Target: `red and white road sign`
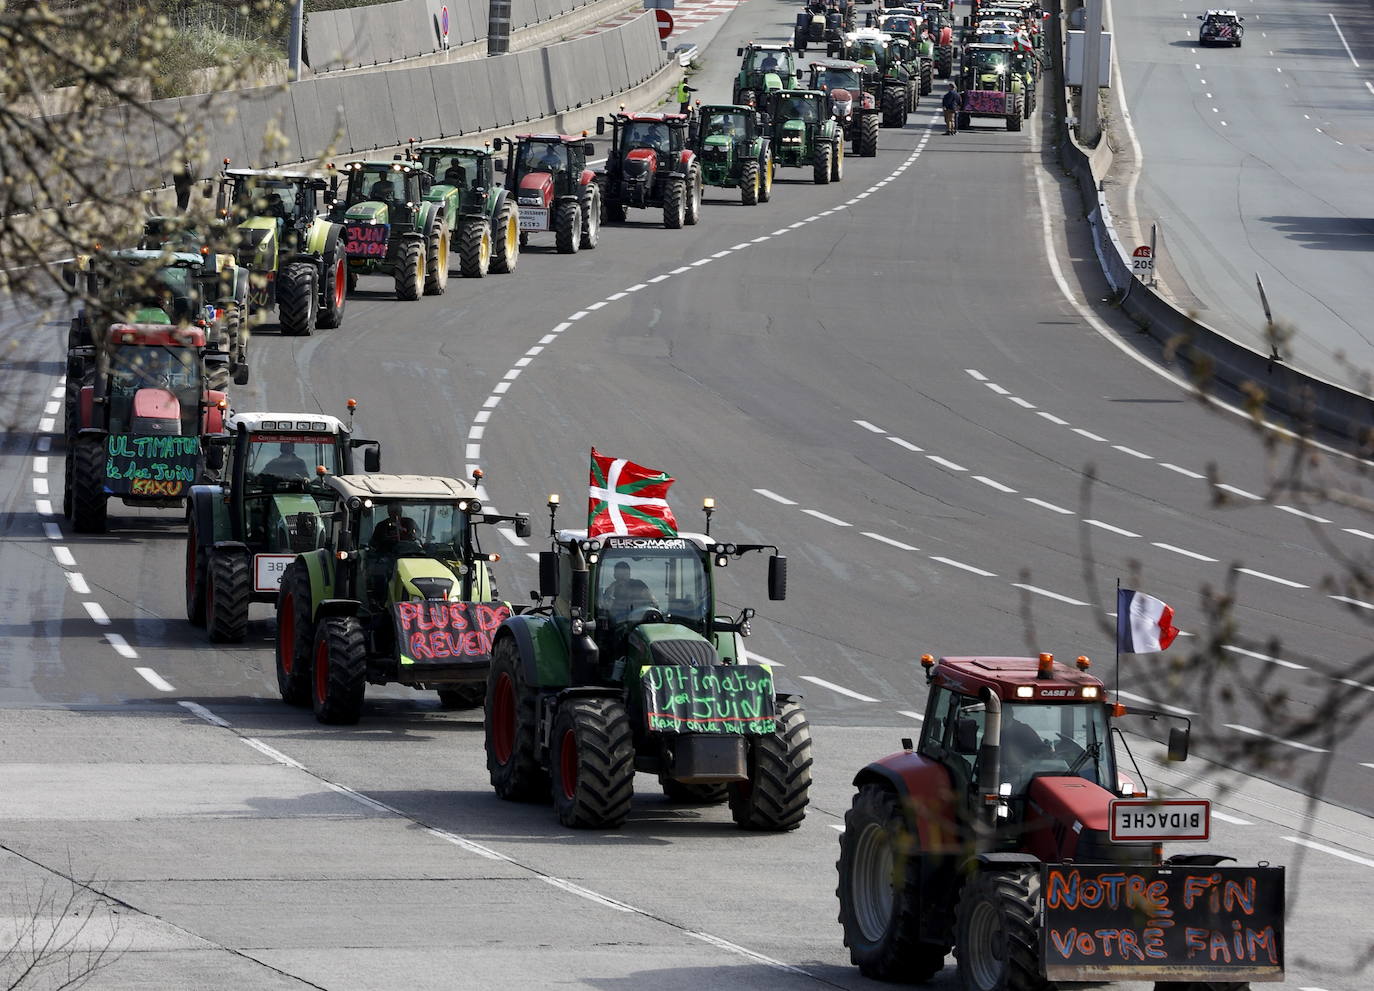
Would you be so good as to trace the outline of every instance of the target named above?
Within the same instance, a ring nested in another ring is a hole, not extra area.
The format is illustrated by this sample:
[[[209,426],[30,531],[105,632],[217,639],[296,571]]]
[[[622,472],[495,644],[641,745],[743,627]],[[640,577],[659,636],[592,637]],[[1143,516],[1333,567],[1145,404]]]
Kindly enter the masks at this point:
[[[666,9],[660,8],[656,8],[654,12],[660,39],[663,40],[668,38],[674,29],[674,20],[672,14]]]
[[[1148,245],[1142,245],[1135,248],[1132,254],[1132,268],[1135,275],[1142,278],[1153,276],[1155,262],[1152,248]]]

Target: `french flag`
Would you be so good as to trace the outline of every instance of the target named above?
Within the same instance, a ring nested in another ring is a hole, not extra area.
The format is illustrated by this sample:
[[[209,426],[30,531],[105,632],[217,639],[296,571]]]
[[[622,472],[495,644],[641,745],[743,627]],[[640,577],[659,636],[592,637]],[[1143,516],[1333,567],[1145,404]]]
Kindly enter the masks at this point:
[[[1179,631],[1172,623],[1174,612],[1172,608],[1161,600],[1134,590],[1118,588],[1117,628],[1117,649],[1119,653],[1146,653],[1163,651],[1174,641]]]

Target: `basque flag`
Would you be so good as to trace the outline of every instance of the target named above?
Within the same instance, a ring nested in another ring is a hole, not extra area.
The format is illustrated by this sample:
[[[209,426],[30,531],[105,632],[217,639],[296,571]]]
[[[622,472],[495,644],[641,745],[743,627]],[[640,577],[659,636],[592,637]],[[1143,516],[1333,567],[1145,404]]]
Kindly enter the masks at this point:
[[[1161,651],[1169,647],[1179,632],[1172,624],[1174,613],[1173,608],[1160,600],[1135,590],[1118,588],[1117,628],[1117,649],[1119,653],[1145,653]]]
[[[677,535],[677,521],[667,502],[667,493],[674,480],[663,471],[642,466],[624,459],[615,459],[601,454],[593,447],[591,454],[587,531],[590,538],[606,534],[663,537]]]

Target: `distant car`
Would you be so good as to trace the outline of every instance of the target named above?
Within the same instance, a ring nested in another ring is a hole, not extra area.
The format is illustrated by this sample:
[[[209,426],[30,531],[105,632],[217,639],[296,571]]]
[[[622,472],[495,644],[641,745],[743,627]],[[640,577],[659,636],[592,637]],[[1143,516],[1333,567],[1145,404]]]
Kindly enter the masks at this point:
[[[695,44],[687,43],[678,45],[674,50],[673,54],[680,66],[687,67],[699,56],[699,47]]]
[[[1211,9],[1197,18],[1202,21],[1198,41],[1200,46],[1227,45],[1241,48],[1244,29],[1241,22],[1245,19],[1237,15],[1235,10]]]

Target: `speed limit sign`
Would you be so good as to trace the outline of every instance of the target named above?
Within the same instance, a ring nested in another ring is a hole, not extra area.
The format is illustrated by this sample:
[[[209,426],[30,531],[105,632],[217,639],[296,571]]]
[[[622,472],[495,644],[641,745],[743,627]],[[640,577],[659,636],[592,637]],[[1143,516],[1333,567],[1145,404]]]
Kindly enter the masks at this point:
[[[1134,249],[1132,256],[1132,263],[1133,273],[1142,280],[1148,280],[1153,277],[1155,260],[1153,249],[1148,245],[1141,245]]]

